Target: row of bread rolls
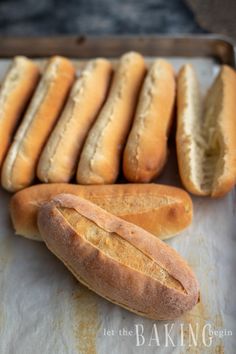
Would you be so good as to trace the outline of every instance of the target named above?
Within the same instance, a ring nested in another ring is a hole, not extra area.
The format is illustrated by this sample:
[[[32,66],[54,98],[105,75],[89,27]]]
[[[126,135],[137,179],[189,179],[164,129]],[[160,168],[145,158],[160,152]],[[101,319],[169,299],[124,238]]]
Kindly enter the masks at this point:
[[[55,57],[50,60],[36,89],[9,148],[9,142],[19,119],[26,106],[39,78],[39,71],[36,65],[26,58],[16,58],[3,83],[0,93],[0,100],[2,104],[0,133],[3,143],[1,147],[0,163],[5,159],[2,166],[2,186],[9,191],[16,191],[31,185],[36,175],[44,183],[69,182],[75,173],[78,184],[104,184],[115,183],[122,164],[124,177],[131,182],[150,182],[161,172],[167,157],[167,141],[175,103],[176,84],[172,66],[164,60],[156,60],[146,73],[146,66],[143,58],[139,53],[131,52],[122,56],[114,73],[111,63],[105,59],[96,59],[89,61],[79,77],[75,80],[75,68],[69,60],[61,57]],[[224,65],[207,95],[204,112],[200,101],[197,78],[193,68],[189,65],[184,65],[177,78],[177,128],[176,143],[180,176],[186,189],[194,194],[201,195],[221,196],[228,192],[235,184],[236,176],[236,131],[235,127],[236,101],[236,75],[233,69]]]
[[[166,137],[170,124],[174,102],[175,92],[175,83],[173,71],[171,65],[163,60],[157,60],[146,75],[147,69],[143,58],[139,53],[131,52],[122,56],[112,78],[113,71],[111,63],[104,59],[97,59],[89,61],[79,77],[75,81],[75,70],[72,65],[67,59],[59,57],[52,58],[49,62],[37,87],[20,125],[17,130],[2,167],[2,186],[9,191],[16,191],[31,185],[36,175],[43,182],[47,183],[58,182],[69,182],[77,168],[76,179],[79,184],[101,184],[114,183],[118,176],[123,149],[128,137],[124,157],[124,174],[129,181],[147,182],[157,175],[163,165],[166,158]],[[156,134],[161,142],[161,149],[153,154],[156,138]],[[39,72],[35,64],[24,58],[19,59],[29,66],[33,65],[39,77]],[[10,81],[11,68],[4,82]],[[155,120],[155,114],[161,115],[161,120]],[[19,58],[16,58],[12,67],[17,66]],[[8,97],[13,96],[13,91],[8,91]],[[20,76],[16,85],[22,85]],[[16,116],[12,120],[16,126],[17,122]],[[134,117],[134,122],[129,136],[128,135]],[[164,97],[165,101],[164,109],[161,103]],[[28,85],[33,83],[28,76]]]

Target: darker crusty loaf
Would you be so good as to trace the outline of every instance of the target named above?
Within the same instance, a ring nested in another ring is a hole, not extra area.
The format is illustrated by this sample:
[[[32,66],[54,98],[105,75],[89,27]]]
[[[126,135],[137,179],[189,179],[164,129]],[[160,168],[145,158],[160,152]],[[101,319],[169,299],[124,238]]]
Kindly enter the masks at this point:
[[[159,320],[174,319],[191,309],[199,300],[199,290],[198,283],[193,273],[185,261],[170,247],[146,231],[111,214],[94,204],[84,199],[67,194],[63,194],[54,198],[40,208],[38,216],[38,225],[42,236],[47,246],[66,266],[80,282],[104,298],[133,312],[146,317]]]

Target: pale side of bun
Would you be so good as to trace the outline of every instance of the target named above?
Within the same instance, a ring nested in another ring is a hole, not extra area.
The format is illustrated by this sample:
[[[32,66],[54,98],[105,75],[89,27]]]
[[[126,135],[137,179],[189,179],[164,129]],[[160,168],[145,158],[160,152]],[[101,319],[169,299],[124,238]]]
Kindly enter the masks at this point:
[[[177,153],[180,176],[185,187],[191,193],[204,196],[219,197],[224,195],[231,190],[235,183],[236,179],[236,131],[235,127],[236,107],[236,72],[230,67],[223,65],[208,93],[205,100],[204,110],[202,112],[196,75],[193,68],[189,65],[185,65],[181,70],[178,77],[178,113],[176,143],[177,145]]]
[[[25,237],[36,240],[42,241],[37,226],[37,213],[40,206],[46,201],[61,193],[69,193],[89,200],[110,212],[145,229],[161,239],[167,239],[180,232],[191,223],[193,211],[191,199],[187,193],[181,189],[168,186],[153,184],[124,184],[93,186],[84,186],[59,183],[61,184],[43,184],[30,187],[18,192],[12,197],[10,205],[10,212],[13,225],[16,233]]]
[[[27,104],[36,86],[40,76],[39,67],[32,61],[22,56],[16,56],[13,60],[1,84],[0,91],[0,162],[0,168],[4,158],[12,140],[12,136]]]
[[[108,60],[102,59],[95,59],[89,61],[79,77],[74,84],[65,107],[54,129],[47,142],[41,155],[37,169],[37,175],[40,180],[47,183],[58,182],[69,182],[75,170],[82,147],[85,139],[91,126],[96,118],[103,103],[106,97],[110,82],[112,71],[112,65]]]
[[[108,300],[133,312],[152,319],[161,320],[175,319],[194,307],[197,303],[199,298],[199,288],[198,283],[192,271],[185,261],[169,246],[151,234],[135,225],[125,221],[117,217],[94,204],[84,199],[67,194],[61,194],[40,208],[38,216],[38,224],[40,232],[49,250],[57,256],[82,284]]]
[[[81,184],[110,184],[116,181],[119,171],[121,154],[131,125],[137,101],[138,96],[144,76],[146,72],[146,66],[143,58],[139,53],[131,52],[122,56],[115,72],[110,91],[107,99],[95,123],[91,129],[85,142],[80,158],[77,171],[77,182]]]
[[[49,62],[35,92],[23,119],[16,133],[12,144],[5,159],[3,166],[1,180],[2,178],[2,186],[9,191],[16,191],[30,185],[34,179],[38,160],[43,147],[59,115],[74,79],[75,73],[75,69],[70,61],[62,57],[52,57]]]
[[[154,179],[161,171],[167,159],[167,143],[168,135],[172,119],[175,100],[175,80],[173,68],[167,61],[159,59],[155,61],[150,68],[146,77],[140,94],[137,108],[133,124],[125,147],[123,161],[123,173],[127,180],[131,182],[148,182]]]

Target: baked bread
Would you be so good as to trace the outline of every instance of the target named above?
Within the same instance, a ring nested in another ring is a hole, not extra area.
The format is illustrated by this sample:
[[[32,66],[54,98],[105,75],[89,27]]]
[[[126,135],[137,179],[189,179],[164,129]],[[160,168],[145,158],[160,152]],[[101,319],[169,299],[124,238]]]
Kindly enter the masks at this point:
[[[45,146],[40,158],[37,169],[37,176],[43,182],[69,182],[74,173],[83,144],[90,128],[98,114],[107,94],[110,82],[112,71],[112,65],[108,60],[102,59],[95,59],[88,62],[81,75],[74,84],[64,109],[56,125]]]
[[[12,140],[12,136],[27,104],[36,86],[39,79],[40,73],[38,66],[32,61],[22,56],[16,56],[13,60],[1,84],[0,91],[0,162],[0,168],[4,158]]]
[[[144,230],[115,216],[87,200],[67,194],[62,194],[54,198],[40,208],[38,215],[38,226],[41,234],[49,250],[57,256],[82,284],[108,300],[142,316],[158,320],[165,320],[177,318],[197,304],[199,297],[199,288],[198,283],[193,273],[185,261],[169,246]]]
[[[156,60],[150,68],[146,77],[140,94],[137,108],[133,124],[124,150],[123,163],[123,173],[127,180],[131,182],[149,182],[159,175],[167,159],[167,141],[173,114],[175,99],[175,80],[173,68],[166,60]]]
[[[95,123],[91,129],[85,142],[79,161],[76,178],[79,184],[110,184],[115,182],[119,173],[120,159],[125,141],[127,137],[132,120],[139,92],[146,70],[146,68],[143,57],[139,54],[134,52],[124,54],[121,58],[114,76],[111,88],[107,99]]]
[[[18,192],[11,198],[10,207],[10,212],[13,225],[16,233],[25,237],[36,240],[42,240],[37,227],[37,213],[40,206],[46,201],[61,193],[68,193],[82,197],[95,203],[105,209],[124,219],[140,226],[162,239],[167,239],[180,232],[190,224],[192,220],[192,202],[188,194],[184,191],[178,188],[168,186],[153,184],[124,184],[93,186],[84,186],[59,183],[61,184],[43,184],[30,187]]]
[[[236,113],[236,72],[228,66],[223,65],[208,93],[205,100],[204,110],[202,107],[199,93],[198,82],[192,65],[185,65],[180,71],[178,78],[178,112],[176,141],[179,170],[183,184],[188,191],[194,194],[204,196],[219,197],[224,195],[231,190],[235,183],[236,177],[236,125],[235,121]]]
[[[43,147],[59,115],[71,86],[74,80],[75,70],[71,62],[65,58],[59,57],[52,57],[49,61],[42,78],[35,92],[23,119],[16,133],[12,144],[7,154],[3,165],[1,178],[3,187],[9,191],[16,191],[30,185],[34,179],[36,171],[37,162]]]

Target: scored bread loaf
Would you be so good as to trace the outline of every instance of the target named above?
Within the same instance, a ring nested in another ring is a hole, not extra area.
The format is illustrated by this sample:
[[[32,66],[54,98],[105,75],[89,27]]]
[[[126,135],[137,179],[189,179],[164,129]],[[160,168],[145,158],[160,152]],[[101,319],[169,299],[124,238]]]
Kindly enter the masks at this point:
[[[76,178],[79,184],[109,184],[115,182],[119,173],[120,159],[125,142],[132,120],[139,92],[146,70],[144,59],[139,53],[131,52],[123,55],[118,63],[107,99],[98,117],[90,131],[83,147],[79,161]]]
[[[156,60],[152,65],[148,72],[141,90],[133,124],[124,150],[123,163],[123,173],[127,180],[131,182],[148,182],[154,179],[161,171],[167,159],[167,141],[173,114],[173,110],[175,101],[175,80],[173,68],[166,60]]]
[[[46,201],[61,193],[68,193],[82,197],[95,203],[105,209],[124,219],[140,226],[162,239],[167,239],[180,232],[191,223],[193,211],[191,198],[186,192],[178,188],[168,186],[153,184],[124,184],[93,186],[84,186],[60,183],[61,184],[43,184],[30,187],[18,192],[11,198],[10,207],[10,213],[14,228],[16,233],[25,237],[36,240],[42,240],[37,227],[37,213],[40,206]]]
[[[41,79],[38,85],[21,123],[14,137],[14,139],[4,161],[1,176],[2,186],[9,191],[17,191],[31,184],[35,176],[37,163],[41,152],[44,145],[62,108],[70,88],[73,82],[75,74],[75,69],[70,61],[65,58],[56,56],[50,59]]]
[[[185,261],[169,246],[141,228],[117,217],[94,204],[84,199],[67,194],[63,194],[55,197],[40,208],[38,215],[38,226],[41,234],[49,250],[57,256],[81,283],[101,296],[114,303],[142,316],[158,320],[176,319],[197,304],[199,297],[199,288],[198,283],[192,271]]]
[[[90,128],[98,114],[106,96],[109,87],[112,71],[112,65],[108,60],[100,59],[89,60],[79,77],[74,84],[64,109],[56,125],[45,146],[40,158],[37,169],[37,175],[40,180],[44,182],[69,182],[74,172],[85,139]],[[97,86],[99,82],[99,89]]]
[[[1,167],[3,160],[10,145],[11,139],[23,112],[38,82],[40,74],[39,67],[32,61],[22,56],[16,56],[13,60],[1,84],[0,91],[0,162],[0,167]]]
[[[179,170],[182,181],[186,189],[190,192],[197,195],[216,197],[222,196],[231,190],[235,183],[236,179],[236,126],[235,122],[236,112],[236,72],[230,67],[223,65],[208,93],[205,100],[204,109],[202,109],[198,85],[198,81],[194,70],[191,65],[184,65],[178,76],[178,112],[176,142]]]

